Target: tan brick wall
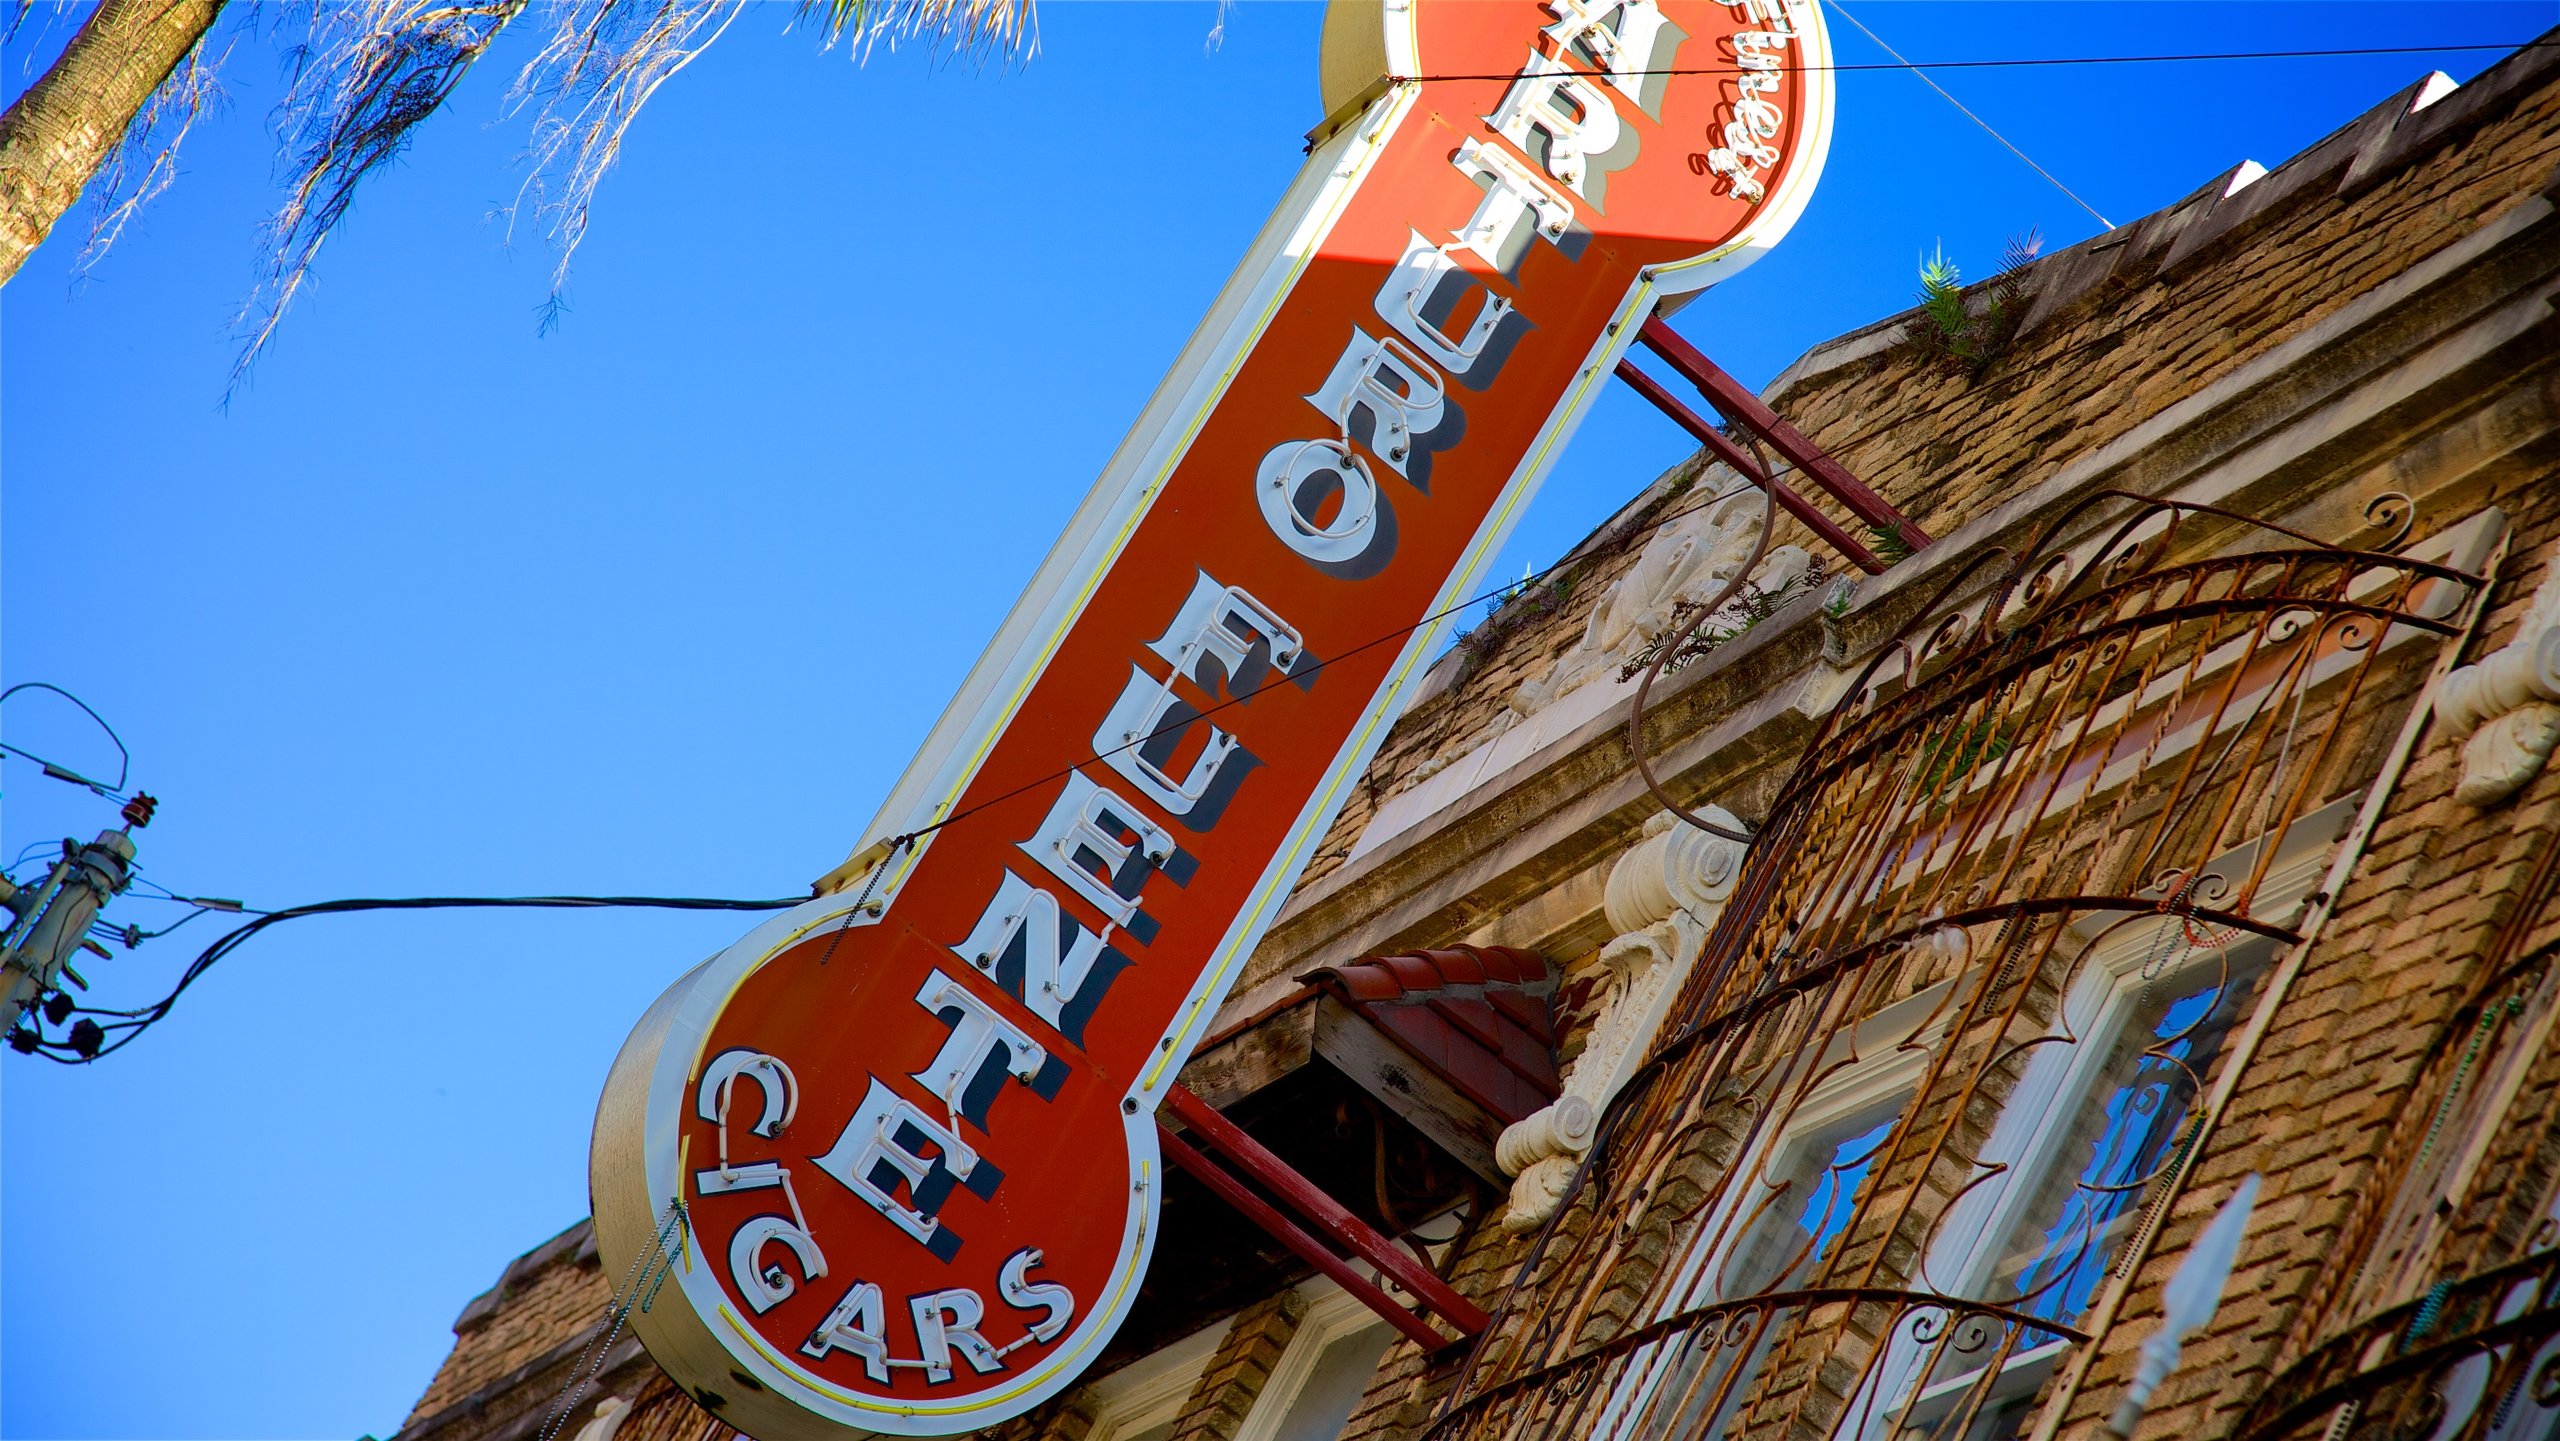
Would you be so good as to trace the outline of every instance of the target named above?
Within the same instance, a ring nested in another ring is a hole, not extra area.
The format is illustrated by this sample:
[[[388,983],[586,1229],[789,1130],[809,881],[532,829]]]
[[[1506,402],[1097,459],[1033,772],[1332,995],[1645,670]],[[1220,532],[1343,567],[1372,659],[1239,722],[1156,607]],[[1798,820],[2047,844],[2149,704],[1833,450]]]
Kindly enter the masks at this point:
[[[615,1441],[727,1441],[738,1433],[701,1408],[669,1379],[654,1371],[631,1400],[631,1407],[615,1436]],[[594,1414],[594,1408],[586,1405],[563,1431],[570,1439]]]
[[[1259,1396],[1305,1313],[1305,1302],[1293,1288],[1241,1311],[1207,1364],[1168,1441],[1231,1441]]]
[[[1079,1390],[1055,1399],[1003,1425],[975,1434],[991,1441],[1084,1441],[1095,1429],[1097,1419],[1085,1394]]]
[[[1818,375],[1781,395],[1775,408],[1851,471],[1934,534],[1941,536],[2116,440],[2172,403],[2224,376],[2533,195],[2560,164],[2560,87],[2545,87],[2516,112],[2345,204],[2318,199],[2291,207],[2209,259],[2164,278],[2145,270],[2120,274],[2022,337],[1980,375],[1947,366],[1908,344]],[[1502,639],[1471,659],[1466,679],[1402,717],[1300,884],[1313,886],[1340,865],[1382,801],[1418,782],[1427,761],[1455,759],[1489,738],[1513,691],[1578,641],[1594,600],[1630,566],[1652,529],[1699,498],[1681,483],[1698,475],[1694,458],[1656,482],[1655,491],[1682,491],[1631,516],[1622,536],[1595,535],[1593,563],[1572,567],[1569,593],[1531,592],[1489,625]],[[1827,549],[1790,524],[1778,539],[1803,543],[1843,571]],[[2369,497],[2339,508],[2346,519]]]
[[[2304,1306],[2321,1283],[2347,1293],[2320,1327],[2327,1335],[2382,1299],[2350,1286],[2362,1257],[2339,1252],[2371,1210],[2389,1202],[2391,1177],[2376,1174],[2376,1162],[2396,1126],[2425,1125],[2408,1107],[2419,1061],[2472,983],[2492,931],[2504,920],[2532,857],[2560,841],[2560,775],[2547,771],[2516,798],[2482,812],[2454,799],[2460,745],[2438,734],[2423,740],[2336,911],[2247,1073],[2186,1192],[2179,1198],[2071,1417],[2069,1434],[2094,1435],[2131,1368],[2131,1350],[2160,1323],[2160,1290],[2197,1234],[2250,1171],[2265,1177],[2249,1238],[2213,1326],[2189,1344],[2181,1368],[2154,1398],[2141,1437],[2211,1438],[2228,1435],[2257,1391],[2312,1339]],[[2520,520],[2516,540],[2475,658],[2503,642],[2542,575],[2542,557],[2560,533],[2560,487],[2546,479],[2510,487],[2495,498]]]
[[[2442,1253],[2455,1271],[2479,1272],[2555,1242],[2543,1228],[2542,1217],[2560,1180],[2560,1090],[2560,1047],[2545,1046],[2529,1067],[2507,1116],[2527,1120],[2490,1133],[2478,1175],[2491,1183],[2470,1199],[2450,1222]],[[2527,1043],[2530,1037],[2518,1013],[2527,988],[2548,985],[2552,970],[2548,959],[2504,994],[2490,999],[2485,1026],[2477,1026],[2455,1043],[2468,1050],[2476,1037],[2484,1051]],[[2440,1145],[2459,1145],[2479,1130],[2467,1126],[2462,1132],[2444,1137]],[[2476,1092],[2480,1069],[2471,1071]]]
[[[2069,1419],[2072,1436],[2092,1436],[2129,1369],[2131,1350],[2158,1324],[2160,1287],[2243,1174],[2265,1175],[2261,1209],[2221,1314],[2156,1399],[2141,1436],[2219,1441],[2266,1378],[2319,1336],[2377,1302],[2358,1282],[2352,1245],[2393,1185],[2385,1164],[2405,1139],[2421,1069],[2534,857],[2560,840],[2560,778],[2547,773],[2517,798],[2483,813],[2453,801],[2457,748],[2436,736],[2417,752],[2368,851],[2163,1229]],[[2323,184],[2168,275],[2156,255],[2120,268],[1976,374],[1948,368],[1906,345],[1813,374],[1776,397],[1777,408],[1873,486],[1942,536],[2054,476],[2518,206],[2548,187],[2560,159],[2560,85],[2545,83],[2473,133],[2420,156],[2385,183],[2342,200]],[[2270,483],[2306,529],[2342,539],[2358,534],[2363,503],[2386,485],[2420,492],[2431,527],[2493,500],[2520,520],[2516,542],[2475,657],[2512,633],[2560,525],[2560,395],[2545,329],[2541,373],[2496,395],[2431,394],[2402,416],[2356,417],[2358,436]],[[1320,887],[1385,800],[1488,738],[1514,690],[1576,643],[1593,601],[1627,569],[1656,527],[1697,499],[1690,464],[1675,468],[1546,585],[1514,601],[1470,646],[1461,679],[1403,716],[1301,884]],[[484,1324],[461,1335],[412,1417],[448,1406],[593,1323],[609,1288],[595,1271],[564,1262],[536,1274]],[[1178,1423],[1178,1441],[1231,1441],[1300,1318],[1291,1294],[1238,1315]],[[1401,1441],[1419,1434],[1453,1384],[1460,1358],[1392,1345],[1344,1434],[1355,1441]],[[1503,1295],[1531,1242],[1485,1224],[1464,1238],[1453,1274],[1460,1289],[1488,1306]],[[2333,777],[2370,775],[2422,668],[2394,662],[2353,742],[2330,759]],[[2214,435],[2177,435],[2129,461],[2115,480],[2138,490],[2185,474]],[[1092,1411],[1071,1396],[991,1433],[1008,1441],[1083,1441]],[[712,1441],[688,1403],[651,1394],[653,1431],[630,1441]],[[2560,1168],[2560,1144],[2519,1134],[2497,1162],[2536,1174]],[[1573,1279],[1532,1276],[1509,1328]],[[1501,881],[1514,896],[1570,877],[1549,868]],[[1562,961],[1569,986],[1590,979],[1596,951]],[[2560,1099],[2560,1070],[2536,1071],[2530,1095]],[[2484,1212],[2473,1229],[2491,1240],[2517,1225]],[[2529,943],[2560,937],[2557,905]],[[1820,1357],[1787,1357],[1800,1375]]]
[[[2242,1174],[2266,1172],[2262,1214],[2224,1314],[2159,1399],[2144,1436],[2225,1436],[2248,1398],[2299,1345],[2303,1297],[2332,1256],[2352,1211],[2388,1183],[2373,1172],[2386,1135],[2404,1112],[2418,1062],[2467,986],[2481,948],[2560,818],[2560,784],[2547,774],[2520,798],[2484,815],[2452,800],[2457,748],[2439,739],[2420,750],[2358,874],[2160,1238],[2071,1418],[2083,1435],[2102,1420],[2129,1369],[2130,1351],[2157,1324],[2159,1287]],[[1858,472],[1942,534],[2079,459],[2514,206],[2530,201],[2560,161],[2560,87],[2545,85],[2480,132],[2429,155],[2399,179],[2341,203],[2322,193],[2277,214],[2226,253],[2168,278],[2124,273],[1976,380],[1922,364],[1906,350],[1823,375],[1788,394],[1782,408]],[[2502,641],[2540,578],[2541,555],[2560,532],[2551,427],[2560,394],[2546,375],[2481,411],[2481,397],[2442,397],[2395,453],[2358,453],[2325,478],[2293,478],[2330,535],[2354,535],[2356,513],[2382,482],[2405,484],[2429,496],[2425,524],[2438,527],[2493,499],[2523,522],[2479,655]],[[2393,663],[2329,767],[2330,786],[2373,773],[2433,653]],[[1502,703],[1503,691],[1465,681],[1403,723],[1462,750]],[[1527,649],[1580,625],[1578,609],[1512,637]],[[2516,1140],[2516,1165],[2550,1165],[2539,1135]],[[2557,914],[2537,934],[2560,933]]]
[[[409,1415],[412,1422],[442,1410],[595,1325],[610,1300],[612,1287],[597,1268],[563,1257],[524,1282],[485,1322],[458,1335],[453,1349]]]
[[[1298,883],[1301,888],[1315,884],[1340,867],[1382,803],[1417,785],[1488,738],[1489,728],[1522,683],[1545,672],[1581,639],[1593,603],[1632,567],[1655,531],[1705,502],[1715,492],[1698,488],[1710,472],[1696,456],[1660,475],[1631,508],[1590,537],[1537,584],[1489,614],[1478,612],[1461,618],[1462,682],[1414,708],[1398,721]],[[1714,471],[1730,485],[1730,472]]]
[[[1454,1379],[1467,1348],[1454,1348],[1429,1357],[1411,1340],[1399,1339],[1390,1346],[1341,1435],[1343,1441],[1405,1441],[1417,1435]],[[1492,1213],[1479,1218],[1458,1241],[1459,1254],[1447,1271],[1451,1285],[1474,1303],[1491,1310],[1533,1245],[1533,1237],[1507,1232],[1491,1219],[1500,1213],[1498,1200]]]

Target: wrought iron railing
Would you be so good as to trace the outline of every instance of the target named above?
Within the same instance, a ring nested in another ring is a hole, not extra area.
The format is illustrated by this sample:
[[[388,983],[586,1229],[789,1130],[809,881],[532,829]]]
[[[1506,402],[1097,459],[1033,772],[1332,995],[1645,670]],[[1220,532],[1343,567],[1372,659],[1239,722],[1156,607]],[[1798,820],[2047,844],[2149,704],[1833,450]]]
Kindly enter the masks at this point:
[[[2314,1350],[2270,1384],[2243,1421],[2236,1441],[2328,1436],[2417,1441],[2480,1441],[2488,1437],[2545,1438],[2560,1428],[2560,1248],[2546,1248],[2507,1265],[2432,1287],[2418,1299],[2378,1312]]]
[[[1762,1294],[1700,1306],[1631,1330],[1555,1366],[1478,1391],[1452,1410],[1441,1426],[1465,1435],[1535,1435],[1613,1438],[1706,1434],[1744,1408],[1759,1371],[1749,1364],[1777,1340],[1785,1322],[1825,1310],[1863,1313],[1863,1320],[1910,1347],[1915,1370],[1902,1401],[1925,1395],[1945,1422],[1929,1429],[1948,1435],[1964,1435],[2013,1359],[2039,1352],[2047,1342],[2086,1340],[2079,1331],[2013,1309],[1886,1288],[1836,1287]],[[1862,1398],[1872,1419],[1885,1409],[1885,1398],[1872,1390]]]
[[[2396,1119],[2363,1205],[2351,1214],[2300,1323],[2319,1342],[2282,1371],[2243,1419],[2241,1441],[2275,1441],[2290,1436],[2421,1441],[2542,1441],[2560,1434],[2560,1180],[2560,1058],[2550,1054],[2554,1019],[2560,1019],[2560,941],[2517,955],[2549,896],[2555,859],[2546,852],[2483,954],[2484,969],[2440,1025]],[[2332,1334],[2324,1323],[2332,1310],[2393,1300]]]
[[[2072,1323],[2159,1179],[2191,1161],[2191,1108],[2266,953],[2295,939],[2278,864],[2298,820],[2365,785],[2369,735],[2395,721],[2408,692],[2378,681],[2386,653],[2450,636],[2478,578],[2382,550],[2345,550],[2218,510],[2121,496],[2131,513],[2076,552],[2052,546],[2085,512],[2064,515],[2034,547],[1978,555],[1859,676],[1782,787],[1741,878],[1650,1059],[1611,1105],[1590,1155],[1448,1394],[1432,1440],[1973,1433],[2020,1407],[2057,1354],[2084,1339]],[[2071,1165],[2029,1164],[2001,1117],[2018,1089],[2094,1074],[2116,1088],[2090,1103],[2053,1090],[2094,1128],[2068,1132]],[[2176,557],[2252,539],[2266,548],[2200,561]],[[2000,1254],[2022,1235],[2028,1263]]]

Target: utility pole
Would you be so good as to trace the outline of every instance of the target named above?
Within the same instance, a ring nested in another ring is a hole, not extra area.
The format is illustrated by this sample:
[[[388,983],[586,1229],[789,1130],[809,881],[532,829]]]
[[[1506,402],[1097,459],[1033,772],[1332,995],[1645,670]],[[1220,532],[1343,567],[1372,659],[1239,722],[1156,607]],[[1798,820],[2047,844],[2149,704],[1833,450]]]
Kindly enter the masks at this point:
[[[22,890],[0,878],[0,907],[5,907],[8,928],[0,934],[0,1036],[14,1036],[26,1011],[59,988],[65,974],[84,990],[87,984],[69,964],[72,953],[85,946],[103,956],[109,954],[88,937],[88,925],[108,900],[128,889],[136,848],[129,832],[147,826],[157,802],[139,793],[122,808],[124,827],[101,832],[96,840],[82,847],[65,840],[63,855],[40,884]],[[82,1050],[80,1029],[75,1026],[72,1045]],[[84,1021],[93,1034],[87,1051],[94,1051],[96,1027]]]

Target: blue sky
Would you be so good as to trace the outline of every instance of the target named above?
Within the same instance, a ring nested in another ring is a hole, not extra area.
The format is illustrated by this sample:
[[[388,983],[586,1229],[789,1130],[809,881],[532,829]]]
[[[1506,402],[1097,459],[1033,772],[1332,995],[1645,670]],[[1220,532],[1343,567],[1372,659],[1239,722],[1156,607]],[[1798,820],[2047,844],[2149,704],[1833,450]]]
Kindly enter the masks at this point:
[[[1211,3],[1045,6],[1038,58],[1009,70],[824,55],[769,4],[657,97],[604,189],[558,332],[536,334],[551,256],[486,219],[513,190],[525,135],[499,103],[530,36],[504,41],[396,170],[373,181],[248,390],[221,406],[257,225],[271,209],[276,50],[244,39],[227,72],[228,105],[189,141],[180,182],[83,281],[75,221],[0,292],[0,672],[72,688],[118,726],[163,816],[139,837],[144,874],[172,889],[277,906],[343,896],[563,892],[791,896],[840,859],[1293,173],[1315,102],[1316,5],[1248,4],[1220,18]],[[607,1062],[643,1006],[679,971],[747,929],[746,917],[482,912],[319,918],[276,928],[210,973],[148,1039],[90,1069],[0,1054],[0,1435],[11,1437],[387,1437],[450,1347],[449,1321],[511,1258],[584,1214],[586,1129]],[[1846,74],[1823,188],[1778,253],[1682,314],[1680,328],[1753,386],[1817,341],[1908,305],[1918,257],[1939,245],[1977,274],[2029,227],[2061,246],[2097,224],[1906,72]],[[2217,64],[1956,71],[1941,83],[2118,222],[2170,203],[2245,157],[2273,165],[2433,67],[2464,79],[2496,57],[2475,53]],[[2560,5],[1919,5],[1869,0],[1856,14],[1914,60],[2515,42],[2560,21]],[[1623,392],[1598,406],[1495,573],[1548,562],[1687,449],[1672,428]],[[4,853],[112,825],[111,808],[9,760]],[[213,919],[83,969],[110,1003],[155,997],[217,928]],[[90,770],[113,754],[76,711],[30,692],[0,713],[9,742]],[[0,60],[12,98],[60,46],[64,26],[30,22]],[[162,926],[174,908],[125,898],[108,919]],[[1881,55],[1835,20],[1844,62]]]

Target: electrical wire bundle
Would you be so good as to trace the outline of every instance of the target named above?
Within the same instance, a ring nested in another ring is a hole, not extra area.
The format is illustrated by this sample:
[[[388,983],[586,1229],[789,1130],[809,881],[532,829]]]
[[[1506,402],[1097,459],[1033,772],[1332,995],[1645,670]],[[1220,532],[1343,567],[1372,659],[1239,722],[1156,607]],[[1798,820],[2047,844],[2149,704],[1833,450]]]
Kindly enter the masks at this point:
[[[158,894],[141,897],[188,905],[191,913],[158,930],[91,922],[91,940],[119,942],[128,949],[170,933],[208,911],[252,915],[256,918],[218,938],[197,956],[166,995],[146,1005],[128,1009],[84,1006],[63,991],[52,992],[6,1040],[10,1049],[66,1064],[85,1064],[120,1049],[166,1017],[180,996],[210,967],[270,925],[311,916],[365,911],[470,908],[645,908],[708,911],[774,911],[805,903],[809,896],[769,899],[617,896],[345,898],[264,912],[230,899],[182,895],[136,874],[133,882]],[[1483,605],[1494,610],[1577,561],[1577,551],[1512,583],[1484,591],[1288,676],[1277,676],[1241,695],[1227,697],[1198,713],[1206,716],[1243,703],[1265,690],[1296,682],[1316,670],[1403,639],[1426,626]],[[907,844],[987,808],[1059,778],[1075,768],[1154,740],[1162,731],[1090,756],[893,839],[893,844]],[[121,801],[124,776],[112,788],[12,747],[0,747],[44,766],[46,774]],[[1738,487],[1671,509],[1655,523],[1664,525],[1742,492]],[[94,711],[57,687],[31,681],[0,695],[34,686],[64,694],[106,729]],[[9,866],[13,871],[52,842],[27,847]],[[71,1027],[61,1039],[46,1034],[45,1025],[64,1026]]]
[[[440,897],[343,899],[256,913],[256,918],[223,935],[197,956],[166,995],[140,1008],[120,1009],[85,1006],[70,1002],[66,992],[49,997],[43,1015],[56,1026],[71,1018],[75,1032],[83,1024],[97,1028],[84,1034],[88,1044],[46,1038],[41,1031],[22,1029],[9,1037],[11,1048],[66,1064],[84,1064],[123,1048],[168,1014],[182,994],[208,969],[268,926],[312,916],[368,911],[473,908],[541,908],[558,909],[645,908],[702,911],[773,911],[802,904],[808,897],[768,899],[602,896],[532,896],[524,897]]]
[[[188,914],[158,930],[91,919],[81,946],[103,955],[110,940],[129,950],[171,933],[207,913],[249,914],[255,917],[215,940],[198,955],[167,994],[149,1004],[128,1009],[83,1005],[67,989],[50,989],[6,1038],[9,1049],[66,1064],[85,1064],[122,1048],[168,1015],[180,996],[211,966],[269,926],[311,916],[368,911],[473,908],[645,908],[706,911],[773,911],[800,904],[806,897],[767,899],[625,896],[428,897],[341,899],[269,911],[251,908],[236,900],[182,895],[134,873],[129,884],[148,889],[138,897],[189,906]],[[150,821],[155,801],[140,792],[128,793],[130,752],[110,724],[78,696],[47,682],[24,682],[0,691],[0,703],[25,690],[45,690],[67,699],[99,727],[120,754],[116,780],[107,783],[19,747],[0,742],[0,751],[34,762],[47,775],[121,804],[126,827],[137,830]],[[53,866],[54,841],[30,844],[9,862],[6,872],[16,872],[41,855]],[[60,859],[71,859],[79,850],[77,841],[60,842]],[[66,965],[60,968],[84,991],[87,983]],[[0,913],[7,922],[18,919],[14,908]]]

